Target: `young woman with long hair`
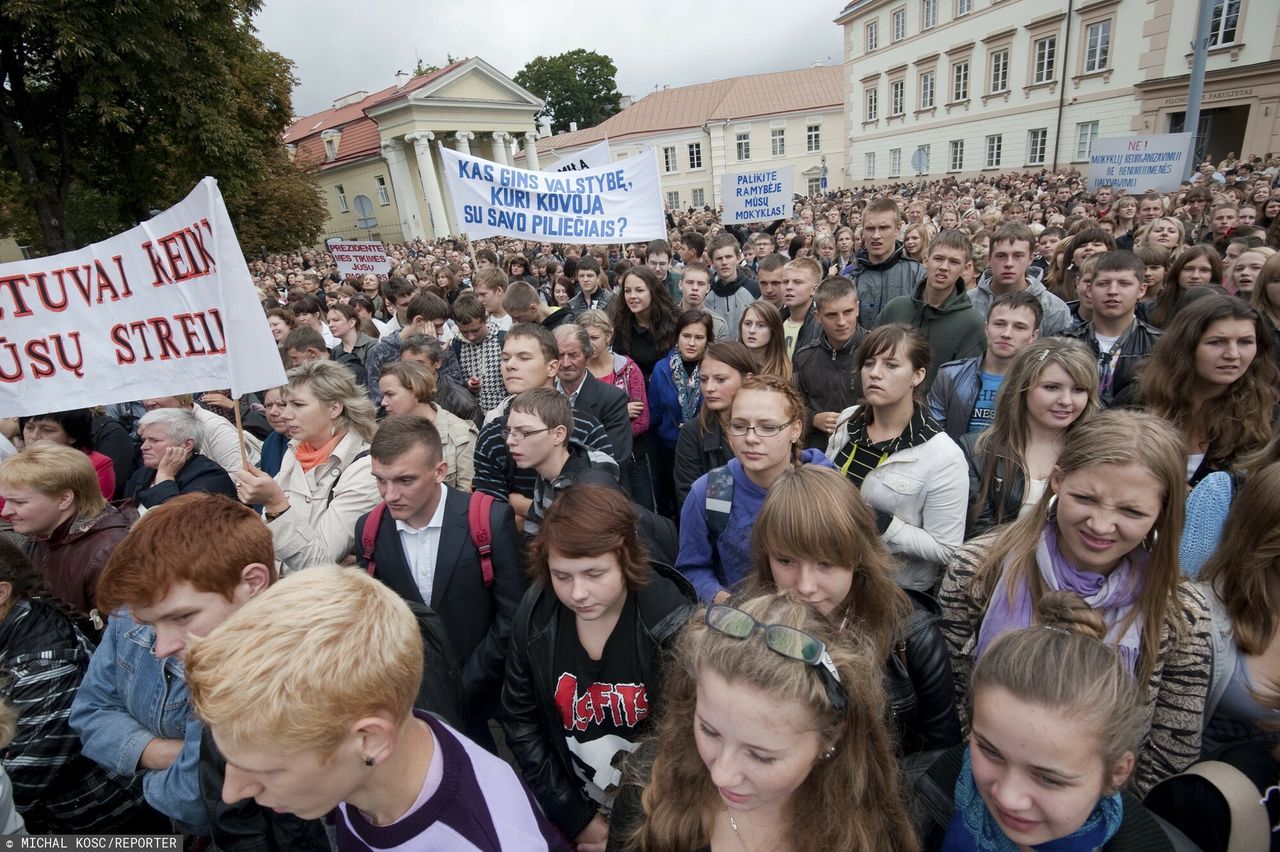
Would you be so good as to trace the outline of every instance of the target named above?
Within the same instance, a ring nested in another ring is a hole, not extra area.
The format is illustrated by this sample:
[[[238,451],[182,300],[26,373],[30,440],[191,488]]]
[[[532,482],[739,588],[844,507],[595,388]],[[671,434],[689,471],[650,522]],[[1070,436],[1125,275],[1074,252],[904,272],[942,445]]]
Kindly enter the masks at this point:
[[[1280,251],[1267,259],[1254,282],[1253,290],[1249,300],[1251,304],[1263,318],[1273,339],[1273,354],[1280,360]]]
[[[932,825],[925,831],[926,850],[1055,850],[1059,852],[1131,852],[1176,849],[1164,828],[1125,787],[1130,780],[1149,726],[1139,687],[1115,652],[1102,643],[1107,624],[1069,593],[1056,591],[1043,594],[1035,609],[1037,626],[1010,632],[995,640],[974,667],[970,706],[972,729],[969,742],[940,755],[917,782],[914,791]]]
[[[900,747],[904,754],[950,747],[962,739],[947,646],[937,624],[939,609],[930,596],[902,589],[893,580],[893,561],[877,535],[874,514],[849,481],[833,469],[808,464],[783,474],[770,490],[751,533],[755,565],[749,594],[779,591],[792,594],[816,609],[836,627],[842,640],[869,648],[883,663],[883,676]]]
[[[1172,216],[1164,216],[1156,219],[1144,228],[1140,228],[1134,244],[1146,243],[1160,246],[1171,252],[1175,256],[1187,246],[1186,233],[1186,227],[1180,219]]]
[[[1199,244],[1184,249],[1172,260],[1165,278],[1165,285],[1156,299],[1151,315],[1152,324],[1163,329],[1170,324],[1177,313],[1183,306],[1182,297],[1193,287],[1206,287],[1221,286],[1223,278],[1223,264],[1219,253],[1211,245]]]
[[[749,350],[739,341],[719,341],[708,346],[700,367],[702,405],[696,420],[688,422],[680,429],[673,461],[673,472],[677,509],[682,506],[694,482],[712,469],[728,464],[734,453],[723,427],[728,421],[733,400],[745,379],[755,373],[756,366]]]
[[[994,422],[986,430],[964,434],[959,442],[968,463],[970,488],[970,507],[966,538],[977,536],[1030,510],[1040,501],[1069,431],[1099,410],[1097,358],[1080,342],[1061,338],[1047,338],[1036,341],[1016,355],[998,394]]]
[[[1138,753],[1134,787],[1141,794],[1157,781],[1182,770],[1199,756],[1203,714],[1211,670],[1210,622],[1204,598],[1179,573],[1177,554],[1185,507],[1184,465],[1181,435],[1163,419],[1146,413],[1112,409],[1098,414],[1070,432],[1040,503],[997,535],[975,539],[957,550],[948,564],[939,598],[943,610],[942,629],[950,647],[959,701],[969,694],[972,669],[1001,634],[1030,626],[1041,600],[1052,591],[1072,592],[1106,621],[1106,643],[1113,646],[1142,689],[1146,735]]]
[[[1213,293],[1200,298],[1179,313],[1161,337],[1139,376],[1139,397],[1145,409],[1168,420],[1186,435],[1186,479],[1192,487],[1211,471],[1229,469],[1239,456],[1262,447],[1270,438],[1279,377],[1272,351],[1272,337],[1257,311],[1236,297]]]
[[[941,567],[963,540],[969,488],[968,474],[963,452],[930,415],[919,390],[931,364],[930,343],[918,329],[897,323],[878,327],[868,334],[858,349],[856,363],[859,370],[864,401],[840,413],[826,451],[835,466],[857,486],[876,514],[878,532],[897,562],[896,581],[904,587],[926,592],[934,587]]]
[[[655,364],[663,358],[674,344],[676,316],[675,304],[669,290],[647,266],[633,267],[623,278],[620,298],[613,299],[607,309],[615,329],[613,343],[614,351],[632,358],[647,377],[651,375]]]
[[[644,852],[745,850],[875,852],[913,852],[919,848],[902,798],[891,738],[885,726],[886,703],[878,669],[881,660],[838,637],[832,625],[812,608],[785,595],[763,595],[732,606],[718,605],[698,614],[683,632],[666,678],[660,715],[652,736],[634,757],[619,795],[610,832],[611,848]]]
[[[617,489],[581,484],[567,488],[548,509],[530,549],[532,584],[515,616],[503,690],[500,720],[517,767],[547,816],[579,850],[603,851],[609,829],[608,818],[621,776],[621,759],[638,747],[654,711],[663,705],[661,661],[687,620],[695,598],[686,581],[667,566],[651,562],[637,533],[638,516],[629,499]]]
[[[751,352],[756,364],[755,374],[775,375],[790,379],[792,368],[786,345],[783,321],[780,312],[776,306],[764,300],[756,300],[744,308],[739,324],[739,339]]]
[[[791,383],[775,376],[749,376],[733,399],[729,420],[723,425],[735,455],[725,466],[711,470],[694,483],[681,510],[680,549],[676,567],[689,578],[703,601],[724,600],[750,571],[750,534],[757,514],[771,486],[787,470],[804,463],[831,464],[820,451],[802,448],[806,411],[803,399]]]
[[[649,384],[649,406],[658,437],[668,458],[674,453],[680,430],[684,424],[697,418],[702,402],[700,366],[714,332],[711,313],[695,309],[683,312],[676,322],[676,343],[666,358],[655,365]]]

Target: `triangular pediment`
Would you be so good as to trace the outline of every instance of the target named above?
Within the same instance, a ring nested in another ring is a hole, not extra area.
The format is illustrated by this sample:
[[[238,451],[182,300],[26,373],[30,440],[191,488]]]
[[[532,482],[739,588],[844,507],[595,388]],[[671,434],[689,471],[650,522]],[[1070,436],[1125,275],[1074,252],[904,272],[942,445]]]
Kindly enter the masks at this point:
[[[414,103],[429,103],[433,101],[483,101],[525,105],[541,109],[542,101],[483,60],[474,57],[456,69],[412,93],[409,100]]]

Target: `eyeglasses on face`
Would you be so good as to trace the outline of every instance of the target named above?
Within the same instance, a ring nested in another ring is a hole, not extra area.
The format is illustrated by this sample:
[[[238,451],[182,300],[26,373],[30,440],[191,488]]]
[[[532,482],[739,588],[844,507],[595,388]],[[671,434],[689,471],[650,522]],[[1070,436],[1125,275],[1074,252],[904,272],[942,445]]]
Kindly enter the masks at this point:
[[[542,429],[528,431],[516,428],[507,427],[501,430],[501,434],[504,440],[510,441],[518,443],[531,436],[550,431],[550,426]]]
[[[772,438],[788,427],[794,421],[788,420],[778,424],[759,424],[752,426],[741,421],[731,420],[725,427],[725,432],[731,436],[742,437],[753,431],[759,438]]]

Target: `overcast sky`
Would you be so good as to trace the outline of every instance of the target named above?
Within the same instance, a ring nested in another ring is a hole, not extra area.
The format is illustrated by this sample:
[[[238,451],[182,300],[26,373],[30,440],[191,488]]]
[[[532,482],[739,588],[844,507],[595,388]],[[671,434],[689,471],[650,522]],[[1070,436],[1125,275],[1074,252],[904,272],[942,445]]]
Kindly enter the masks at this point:
[[[425,64],[444,65],[448,53],[456,57],[478,56],[512,78],[535,55],[554,55],[581,47],[612,57],[618,69],[616,80],[620,93],[638,98],[656,87],[688,85],[736,76],[802,68],[817,62],[841,63],[841,29],[832,22],[845,4],[839,0],[794,0],[781,4],[756,4],[715,0],[690,3],[657,2],[621,3],[592,0],[491,0],[483,3],[433,0],[370,0],[361,4],[331,0],[267,0],[255,21],[264,44],[295,62],[294,111],[300,116],[327,109],[337,97],[359,90],[375,91],[393,83],[397,70],[411,71],[420,57]]]

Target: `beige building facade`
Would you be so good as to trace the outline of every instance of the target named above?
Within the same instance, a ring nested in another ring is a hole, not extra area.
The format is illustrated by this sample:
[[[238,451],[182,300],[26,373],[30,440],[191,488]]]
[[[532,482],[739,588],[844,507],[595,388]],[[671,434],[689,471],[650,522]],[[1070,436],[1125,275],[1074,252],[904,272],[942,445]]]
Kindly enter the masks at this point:
[[[421,77],[402,76],[395,85],[375,93],[357,92],[337,100],[331,109],[296,120],[285,132],[284,141],[296,160],[315,165],[328,213],[325,237],[364,238],[395,242],[460,234],[441,169],[443,147],[510,165],[522,147],[533,151],[531,158],[536,163],[535,116],[544,103],[480,58],[468,58]]]
[[[855,185],[948,174],[969,178],[987,172],[1084,166],[1095,138],[1183,131],[1196,19],[1196,3],[1158,0],[854,0],[835,20],[843,29],[847,152],[844,167]],[[1202,151],[1221,161],[1230,153],[1265,156],[1280,149],[1280,3],[1257,0],[1214,0],[1213,26],[1201,115]]]

